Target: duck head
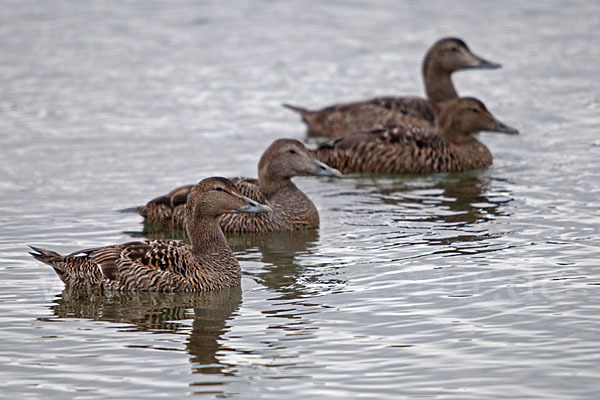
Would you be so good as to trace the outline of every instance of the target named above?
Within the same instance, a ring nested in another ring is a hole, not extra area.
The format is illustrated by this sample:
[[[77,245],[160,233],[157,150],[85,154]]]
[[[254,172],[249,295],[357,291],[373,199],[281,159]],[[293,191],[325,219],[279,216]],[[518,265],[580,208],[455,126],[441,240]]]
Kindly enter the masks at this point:
[[[210,218],[217,218],[222,215],[228,213],[255,212],[268,212],[272,211],[270,207],[258,203],[242,195],[235,187],[230,180],[220,177],[211,177],[200,181],[191,191],[188,196],[186,206],[186,219],[199,217]]]
[[[456,38],[443,38],[438,41],[429,49],[424,60],[422,70],[427,96],[430,101],[436,104],[458,97],[458,95],[451,79],[451,74],[457,70],[478,68],[493,69],[500,68],[500,64],[493,63],[474,54],[467,46],[463,40]]]
[[[440,114],[436,122],[437,131],[450,142],[461,143],[471,139],[472,134],[482,131],[490,131],[511,134],[518,134],[518,130],[505,124],[494,117],[480,100],[470,97],[458,98],[442,103]]]
[[[423,65],[423,71],[425,75],[428,69],[436,69],[451,73],[458,70],[478,68],[479,69],[494,69],[501,68],[500,64],[489,61],[473,53],[464,41],[457,38],[450,37],[438,40],[429,50],[425,58]]]
[[[277,139],[266,150],[263,154],[259,162],[258,170],[259,180],[262,189],[263,184],[289,179],[295,176],[306,176],[310,175],[319,176],[330,176],[341,177],[341,173],[336,169],[332,168],[310,156],[309,152],[303,143],[294,139]]]

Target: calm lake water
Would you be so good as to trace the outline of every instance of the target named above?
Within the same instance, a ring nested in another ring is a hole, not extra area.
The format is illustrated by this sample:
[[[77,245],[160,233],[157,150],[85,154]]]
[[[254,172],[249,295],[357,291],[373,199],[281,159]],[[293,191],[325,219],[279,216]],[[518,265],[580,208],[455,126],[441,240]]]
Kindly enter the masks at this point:
[[[284,1],[63,1],[3,0],[0,9],[0,397],[57,399],[152,398],[176,397],[266,399],[347,398],[516,399],[596,399],[600,388],[600,59],[600,2],[594,1],[498,2]],[[97,294],[65,289],[52,270],[27,254],[29,244],[64,252],[127,241],[142,235],[141,217],[117,210],[141,204],[175,187],[212,175],[255,176],[258,159],[270,142],[279,137],[307,138],[298,116],[279,106],[283,101],[315,107],[378,95],[423,93],[419,66],[427,48],[438,38],[451,35],[464,38],[476,54],[503,64],[502,70],[458,72],[454,78],[460,94],[478,96],[497,117],[522,131],[520,136],[480,134],[496,158],[492,168],[462,174],[388,177],[354,175],[339,179],[295,179],[321,210],[321,227],[318,231],[229,237],[245,273],[241,287],[226,291],[194,295]]]

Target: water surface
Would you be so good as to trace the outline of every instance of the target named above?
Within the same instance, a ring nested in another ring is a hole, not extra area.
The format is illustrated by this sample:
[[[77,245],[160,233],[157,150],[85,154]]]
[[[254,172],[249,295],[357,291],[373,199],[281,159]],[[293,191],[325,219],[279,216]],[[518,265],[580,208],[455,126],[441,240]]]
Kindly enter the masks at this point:
[[[596,399],[599,388],[600,295],[600,155],[599,120],[600,6],[596,1],[502,2],[306,2],[105,2],[10,0],[0,4],[0,278],[0,390],[6,397],[63,399],[198,397],[203,398],[295,398]],[[65,289],[52,270],[26,254],[30,244],[63,252],[132,240],[143,234],[140,217],[116,211],[143,203],[176,187],[213,175],[254,177],[259,156],[272,140],[281,137],[307,138],[299,117],[279,106],[283,101],[315,107],[378,95],[423,93],[419,67],[426,49],[438,38],[449,35],[463,37],[477,54],[504,65],[501,70],[460,72],[454,78],[460,94],[480,97],[497,117],[521,130],[520,136],[479,135],[496,157],[492,168],[465,173],[391,177],[350,176],[340,180],[299,178],[295,181],[314,201],[322,214],[319,231],[228,237],[245,273],[241,287],[216,293],[184,295],[97,293]]]

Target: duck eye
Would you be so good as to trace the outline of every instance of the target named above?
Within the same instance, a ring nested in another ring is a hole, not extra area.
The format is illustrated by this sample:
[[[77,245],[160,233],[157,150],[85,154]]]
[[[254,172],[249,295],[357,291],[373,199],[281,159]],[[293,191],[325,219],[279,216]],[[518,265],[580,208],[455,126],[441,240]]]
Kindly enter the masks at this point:
[[[294,149],[290,149],[288,152],[291,154],[296,154],[296,151]]]
[[[478,109],[474,107],[470,110],[475,113],[479,113],[480,112],[479,109]]]
[[[214,190],[219,191],[223,191],[225,190],[221,187],[216,187],[216,189]]]
[[[454,46],[449,49],[454,52],[460,51],[459,50],[459,48],[455,46]]]

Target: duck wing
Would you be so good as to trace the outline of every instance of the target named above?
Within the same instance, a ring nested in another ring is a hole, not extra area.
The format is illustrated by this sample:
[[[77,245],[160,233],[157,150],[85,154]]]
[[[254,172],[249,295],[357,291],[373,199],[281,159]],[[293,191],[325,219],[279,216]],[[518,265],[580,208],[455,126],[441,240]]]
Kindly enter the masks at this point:
[[[118,264],[121,267],[125,265],[129,266],[133,263],[155,271],[163,271],[180,274],[185,268],[187,257],[190,251],[190,246],[182,242],[166,240],[154,240],[150,241],[142,241],[126,243],[122,247]],[[120,268],[118,273],[127,272]]]
[[[102,274],[106,279],[113,280],[117,279],[118,267],[117,263],[121,255],[123,245],[115,245],[113,246],[108,246],[81,250],[69,255],[71,257],[77,257],[86,256],[90,262],[100,268]]]
[[[429,101],[423,98],[415,96],[396,97],[388,96],[386,97],[378,97],[371,100],[369,102],[396,113],[399,113],[433,125],[435,118],[439,111],[438,107]]]
[[[311,152],[315,158],[345,173],[360,172],[383,173],[422,173],[431,169],[430,160],[435,160],[438,153],[443,155],[447,153],[444,139],[438,135],[422,126],[396,126],[390,128],[361,132],[323,144]]]
[[[160,196],[152,200],[147,203],[147,207],[153,205],[163,205],[168,207],[172,209],[178,205],[185,204],[187,200],[187,197],[192,189],[196,185],[185,185],[176,188],[171,191],[165,195]]]
[[[169,292],[174,291],[190,291],[189,279],[184,274],[188,267],[189,246],[180,242],[157,240],[153,241],[145,241],[131,242],[109,248],[96,249],[90,256],[100,259],[112,260],[116,266],[116,271],[113,275],[115,279],[104,281],[105,289],[122,290],[151,291]],[[118,251],[118,258],[114,258]]]
[[[178,208],[186,208],[184,207],[177,207],[185,204],[190,191],[195,185],[185,185],[176,188],[165,195],[160,196],[148,202],[146,205],[137,207],[134,210],[144,217],[144,222],[148,224],[154,224],[163,225],[167,227],[172,227],[174,223],[173,217]]]
[[[442,141],[439,136],[424,126],[420,125],[397,125],[391,127],[360,132],[322,144],[316,149],[329,150],[349,150],[357,146],[361,147],[375,144],[383,146],[390,145],[416,145],[420,147],[432,145]]]
[[[120,266],[124,265],[130,262],[140,265],[153,270],[159,270],[179,273],[182,266],[185,260],[185,255],[189,252],[190,248],[187,244],[175,241],[157,240],[151,241],[135,241],[117,245],[85,249],[73,253],[66,257],[86,257],[88,261],[100,268],[104,277],[110,280],[116,280],[119,274],[125,272]]]
[[[300,113],[303,120],[307,125],[310,133],[334,138],[344,137],[358,132],[384,128],[399,125],[420,125],[431,127],[437,113],[437,107],[431,104],[425,99],[417,97],[379,97],[368,100],[334,105],[316,111],[312,111],[297,107],[288,107]]]

